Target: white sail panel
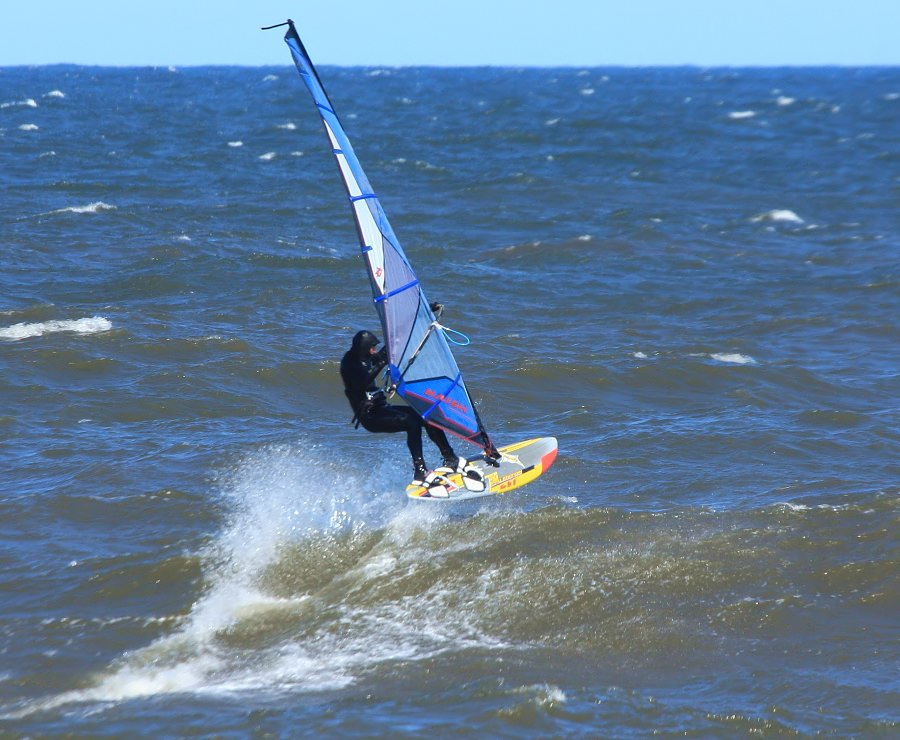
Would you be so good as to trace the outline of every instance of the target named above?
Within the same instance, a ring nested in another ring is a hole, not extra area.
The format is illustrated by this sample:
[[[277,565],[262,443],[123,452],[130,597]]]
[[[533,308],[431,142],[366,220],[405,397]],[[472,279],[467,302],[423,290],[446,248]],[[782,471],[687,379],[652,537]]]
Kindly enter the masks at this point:
[[[367,205],[365,200],[357,200],[352,203],[355,217],[360,231],[360,240],[365,258],[368,262],[370,276],[378,287],[378,294],[383,295],[385,291],[384,252],[381,232],[378,228]]]

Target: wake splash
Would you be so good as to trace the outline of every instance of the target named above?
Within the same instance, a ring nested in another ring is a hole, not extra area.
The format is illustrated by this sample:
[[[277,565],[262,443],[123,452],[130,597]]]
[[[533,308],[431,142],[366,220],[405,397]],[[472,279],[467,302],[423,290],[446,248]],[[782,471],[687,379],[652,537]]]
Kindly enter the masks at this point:
[[[400,544],[440,523],[441,516],[420,507],[408,507],[393,466],[382,463],[364,474],[349,471],[351,465],[327,461],[323,448],[280,445],[253,452],[216,481],[228,518],[221,534],[203,553],[208,586],[175,630],[147,646],[125,654],[93,680],[93,686],[64,693],[4,715],[12,719],[73,705],[104,705],[153,696],[181,693],[219,695],[248,691],[323,691],[340,689],[352,683],[374,662],[416,656],[422,651],[418,640],[404,642],[381,628],[382,617],[346,603],[348,593],[398,568]]]

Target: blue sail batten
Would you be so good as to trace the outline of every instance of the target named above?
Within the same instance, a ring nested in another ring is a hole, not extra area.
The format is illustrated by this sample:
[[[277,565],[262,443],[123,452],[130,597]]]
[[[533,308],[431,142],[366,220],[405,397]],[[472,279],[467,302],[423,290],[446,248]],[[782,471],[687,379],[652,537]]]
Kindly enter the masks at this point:
[[[375,296],[374,300],[377,302],[383,301],[416,286],[420,284],[418,280],[414,280],[407,284],[382,295]]]
[[[435,409],[449,397],[454,388],[458,386],[462,378],[461,374],[458,374],[449,388],[444,391],[430,408],[422,414],[422,417],[426,419]]]
[[[387,349],[390,375],[401,397],[427,422],[483,447],[491,456],[497,453],[482,424],[443,332],[433,332],[435,318],[424,292],[360,163],[312,62],[292,22],[288,21],[289,30],[284,37],[303,82],[311,94],[326,133],[346,191],[359,239],[360,249],[368,274]]]

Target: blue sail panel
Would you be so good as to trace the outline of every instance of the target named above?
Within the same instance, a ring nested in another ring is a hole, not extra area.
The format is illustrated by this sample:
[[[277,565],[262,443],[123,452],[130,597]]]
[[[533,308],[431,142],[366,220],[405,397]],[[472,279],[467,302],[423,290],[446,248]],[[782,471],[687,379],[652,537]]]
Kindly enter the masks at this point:
[[[411,382],[403,381],[403,393],[405,398],[410,399],[417,409],[422,409],[421,414],[425,420],[443,427],[452,427],[458,430],[458,435],[473,440],[480,434],[477,426],[472,424],[473,415],[469,406],[470,402],[469,396],[459,378],[453,379],[444,377],[417,380]]]
[[[312,96],[326,132],[348,196],[357,230],[362,256],[366,266],[388,353],[390,376],[400,395],[425,421],[475,443],[493,455],[496,451],[483,427],[443,332],[438,326],[423,290],[356,155],[314,66],[292,22],[288,21],[289,28],[285,40],[302,79]]]

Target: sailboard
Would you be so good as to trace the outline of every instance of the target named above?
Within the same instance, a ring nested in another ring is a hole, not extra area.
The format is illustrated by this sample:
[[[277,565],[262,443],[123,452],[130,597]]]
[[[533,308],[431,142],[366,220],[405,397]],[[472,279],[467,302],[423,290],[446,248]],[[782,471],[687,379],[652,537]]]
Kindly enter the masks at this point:
[[[545,472],[553,463],[557,454],[557,440],[552,437],[543,437],[500,447],[499,463],[495,466],[488,463],[483,456],[468,460],[464,471],[450,471],[442,472],[441,468],[433,472],[421,483],[410,483],[405,491],[410,499],[424,501],[460,501],[511,492],[533,481]]]
[[[503,452],[494,445],[484,426],[450,348],[445,328],[438,321],[419,281],[364,171],[340,120],[293,22],[289,21],[269,28],[288,26],[284,38],[302,80],[312,97],[328,138],[350,205],[378,316],[387,348],[389,389],[397,394],[427,423],[465,440],[481,448],[481,464],[495,468],[503,463]]]

